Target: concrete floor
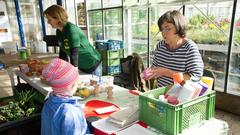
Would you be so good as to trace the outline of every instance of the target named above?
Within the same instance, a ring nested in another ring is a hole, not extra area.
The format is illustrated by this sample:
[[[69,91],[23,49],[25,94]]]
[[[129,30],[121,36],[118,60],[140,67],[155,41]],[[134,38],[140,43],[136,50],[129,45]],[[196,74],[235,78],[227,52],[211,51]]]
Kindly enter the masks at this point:
[[[13,95],[12,90],[12,89],[9,77],[6,70],[0,70],[0,98],[11,96]]]
[[[228,135],[239,135],[240,133],[240,116],[235,115],[227,112],[222,111],[217,109],[215,114],[215,118],[222,120],[227,122],[229,127]],[[0,70],[0,98],[7,97],[7,96],[11,96],[13,95],[10,80],[6,70]],[[16,76],[15,79],[16,81]]]
[[[220,110],[216,110],[215,117],[215,118],[220,119],[227,122],[229,127],[228,135],[239,135],[240,133],[240,116],[235,115],[231,113],[225,112]]]

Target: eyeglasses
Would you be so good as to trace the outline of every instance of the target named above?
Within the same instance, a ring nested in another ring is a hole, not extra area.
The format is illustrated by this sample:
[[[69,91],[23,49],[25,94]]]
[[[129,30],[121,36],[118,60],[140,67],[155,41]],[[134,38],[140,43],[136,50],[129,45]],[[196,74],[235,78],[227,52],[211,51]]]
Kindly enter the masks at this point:
[[[172,28],[163,28],[159,31],[164,32],[168,32],[172,30]]]

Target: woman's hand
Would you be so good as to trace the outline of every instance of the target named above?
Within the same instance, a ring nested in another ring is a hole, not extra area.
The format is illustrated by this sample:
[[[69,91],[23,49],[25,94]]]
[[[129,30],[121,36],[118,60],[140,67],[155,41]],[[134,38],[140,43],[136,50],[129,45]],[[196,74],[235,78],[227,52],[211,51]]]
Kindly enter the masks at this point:
[[[179,72],[175,71],[165,68],[161,67],[151,67],[153,68],[148,68],[144,70],[141,74],[141,77],[145,80],[155,79],[160,77],[164,76],[172,78],[174,73],[178,73]],[[190,75],[188,73],[184,73],[183,75],[183,79],[185,80],[189,80],[190,79]]]
[[[171,76],[173,71],[170,70],[166,68],[158,67],[151,67],[153,68],[149,68],[145,70],[144,71],[142,74],[143,79],[147,80],[158,78],[162,76]]]

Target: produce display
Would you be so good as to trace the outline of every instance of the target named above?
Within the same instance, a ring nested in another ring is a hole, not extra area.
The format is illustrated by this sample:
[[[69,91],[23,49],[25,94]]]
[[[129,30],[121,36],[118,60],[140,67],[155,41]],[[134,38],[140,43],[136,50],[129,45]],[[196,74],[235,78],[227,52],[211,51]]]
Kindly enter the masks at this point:
[[[0,123],[17,120],[26,117],[28,117],[41,112],[41,109],[43,105],[44,101],[44,96],[36,90],[27,84],[18,84],[18,85],[14,87],[14,98],[1,101],[1,104],[4,106],[0,106]]]
[[[77,96],[79,96],[85,99],[86,98],[90,96],[91,94],[91,93],[90,89],[89,89],[85,87],[86,88],[78,88],[74,95]]]
[[[27,75],[27,76],[32,77],[33,75],[40,76],[41,76],[44,65],[48,64],[49,62],[49,60],[45,60],[31,59],[27,59],[27,60],[26,64],[21,64],[19,65],[20,71],[21,71]]]
[[[26,73],[26,75],[31,76],[32,76],[35,72],[37,76],[40,76],[43,68],[43,65],[42,67],[43,63],[39,60],[33,59],[29,59],[28,58],[27,63],[29,70],[30,71]]]
[[[86,99],[87,98],[91,95],[95,96],[95,97],[99,96],[99,93],[106,92],[110,93],[111,92],[108,92],[107,88],[110,87],[112,88],[114,78],[111,76],[102,76],[101,81],[99,81],[100,78],[92,76],[89,80],[88,82],[81,82],[78,87],[75,93],[74,92],[74,96],[78,96],[82,98],[82,99]],[[28,59],[27,59],[26,64],[20,64],[19,67],[21,72],[25,74],[29,77],[35,77],[40,78],[41,83],[45,84],[49,86],[50,85],[49,82],[44,79],[41,75],[42,75],[42,71],[45,65],[49,63],[49,60]],[[109,94],[111,95],[113,94]]]

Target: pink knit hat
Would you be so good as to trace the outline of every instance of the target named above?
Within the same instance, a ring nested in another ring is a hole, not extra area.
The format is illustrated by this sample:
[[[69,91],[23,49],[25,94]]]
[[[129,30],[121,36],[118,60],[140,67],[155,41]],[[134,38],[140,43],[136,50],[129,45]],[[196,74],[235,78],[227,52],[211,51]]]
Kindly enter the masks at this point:
[[[51,62],[43,68],[42,75],[45,80],[49,82],[52,87],[53,91],[53,93],[56,95],[67,96],[71,96],[73,95],[69,95],[73,89],[71,88],[76,81],[78,80],[79,76],[77,68],[65,61],[58,58],[54,58],[56,59],[51,60]]]

